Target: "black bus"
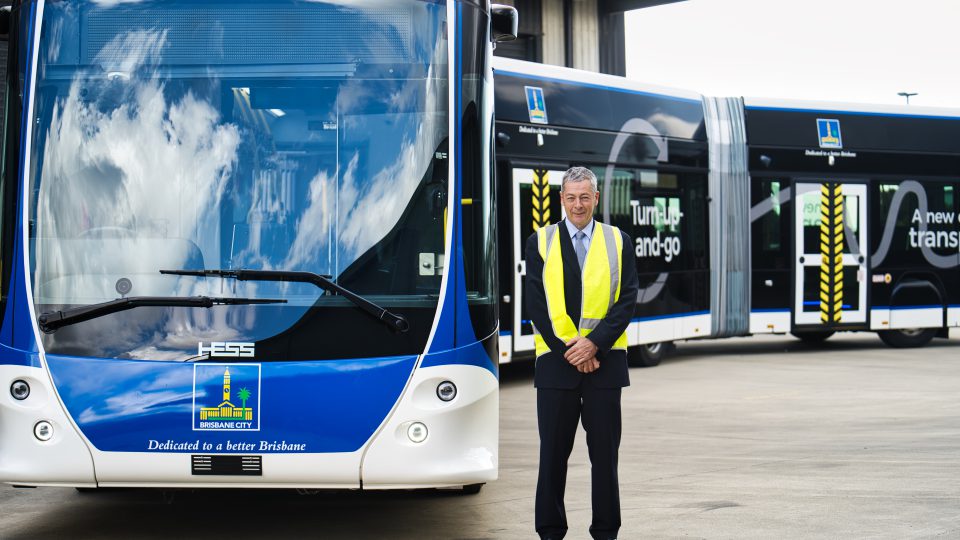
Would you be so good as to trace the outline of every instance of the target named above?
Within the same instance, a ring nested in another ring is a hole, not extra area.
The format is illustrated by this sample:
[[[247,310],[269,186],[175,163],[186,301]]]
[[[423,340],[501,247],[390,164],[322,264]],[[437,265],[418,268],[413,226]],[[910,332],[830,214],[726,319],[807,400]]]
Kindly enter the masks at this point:
[[[960,112],[917,108],[782,102],[706,97],[694,93],[644,85],[623,78],[497,58],[495,62],[496,123],[501,292],[501,363],[533,355],[532,328],[522,308],[523,240],[535,230],[560,218],[559,189],[562,172],[571,165],[585,165],[596,171],[602,192],[597,218],[625,229],[635,240],[636,262],[641,281],[635,317],[628,331],[633,363],[654,366],[675,340],[786,332],[808,341],[821,341],[837,331],[875,330],[887,344],[898,347],[921,346],[960,322]]]

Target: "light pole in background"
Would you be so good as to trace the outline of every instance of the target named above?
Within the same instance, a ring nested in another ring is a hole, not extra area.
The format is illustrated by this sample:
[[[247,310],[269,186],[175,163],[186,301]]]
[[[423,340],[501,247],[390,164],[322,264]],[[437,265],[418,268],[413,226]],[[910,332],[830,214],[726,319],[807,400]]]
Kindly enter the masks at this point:
[[[906,98],[906,104],[909,105],[909,101],[911,96],[913,96],[917,95],[917,93],[905,92],[898,92],[898,95]]]

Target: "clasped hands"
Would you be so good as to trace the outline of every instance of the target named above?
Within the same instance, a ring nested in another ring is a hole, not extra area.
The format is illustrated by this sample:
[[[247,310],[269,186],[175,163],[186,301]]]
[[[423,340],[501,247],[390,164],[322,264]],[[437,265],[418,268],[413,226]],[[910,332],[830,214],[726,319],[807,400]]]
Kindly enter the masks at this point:
[[[600,365],[596,357],[598,349],[596,345],[589,339],[582,336],[577,336],[565,343],[568,348],[564,355],[565,359],[581,373],[591,373],[599,369]]]

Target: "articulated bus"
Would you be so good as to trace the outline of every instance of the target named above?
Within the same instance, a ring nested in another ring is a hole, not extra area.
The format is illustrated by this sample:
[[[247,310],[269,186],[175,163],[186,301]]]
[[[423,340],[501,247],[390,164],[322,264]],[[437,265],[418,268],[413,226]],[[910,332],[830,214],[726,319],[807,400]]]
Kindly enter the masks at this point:
[[[9,52],[2,188],[2,305],[0,311],[0,481],[18,486],[133,487],[273,487],[375,489],[463,486],[473,493],[498,472],[498,391],[494,197],[491,179],[492,107],[491,41],[516,33],[516,11],[477,0],[184,1],[162,0],[107,2],[15,1],[9,15]]]
[[[538,228],[561,218],[559,191],[563,171],[571,165],[587,165],[597,174],[602,194],[596,217],[626,230],[633,238],[641,289],[628,335],[631,361],[636,365],[656,365],[676,340],[786,332],[808,341],[821,341],[838,331],[875,330],[884,342],[895,347],[920,346],[960,324],[960,166],[960,112],[906,107],[875,107],[718,98],[647,85],[617,77],[497,58],[495,64],[497,161],[499,206],[501,297],[500,362],[533,357],[533,330],[523,308],[523,241]]]

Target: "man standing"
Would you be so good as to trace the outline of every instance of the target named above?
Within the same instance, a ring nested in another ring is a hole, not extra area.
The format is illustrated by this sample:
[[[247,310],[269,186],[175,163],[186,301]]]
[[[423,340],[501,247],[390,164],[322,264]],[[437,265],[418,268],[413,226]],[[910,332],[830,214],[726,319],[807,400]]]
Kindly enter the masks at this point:
[[[535,528],[542,539],[562,539],[567,531],[564,498],[568,460],[580,419],[586,432],[591,471],[593,520],[589,532],[594,539],[615,539],[621,525],[617,471],[621,426],[621,388],[629,385],[626,329],[633,315],[638,291],[638,281],[631,239],[615,227],[594,221],[593,214],[600,198],[595,174],[583,167],[572,167],[564,174],[560,196],[567,218],[531,234],[526,243],[526,306],[535,327],[537,408],[540,443],[540,462],[535,511]]]

